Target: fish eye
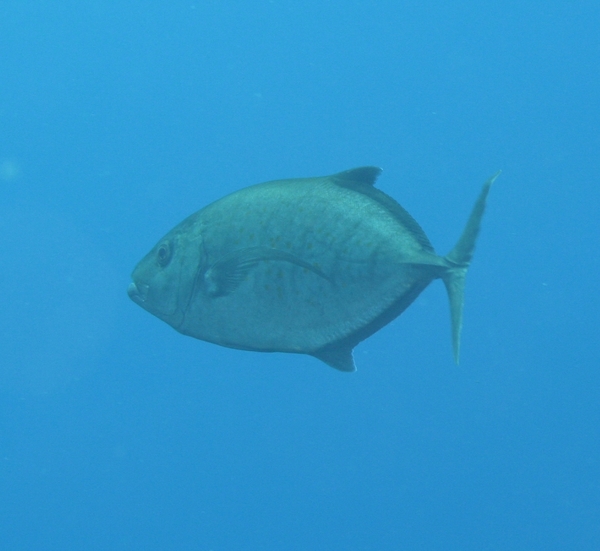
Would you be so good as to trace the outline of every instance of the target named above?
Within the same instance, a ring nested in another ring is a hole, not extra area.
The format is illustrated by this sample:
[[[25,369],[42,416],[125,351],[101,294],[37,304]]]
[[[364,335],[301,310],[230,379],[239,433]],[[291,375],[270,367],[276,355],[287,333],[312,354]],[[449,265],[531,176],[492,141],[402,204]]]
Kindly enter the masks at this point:
[[[160,266],[163,267],[167,266],[171,259],[171,248],[168,242],[165,242],[160,245],[157,251],[157,261]]]

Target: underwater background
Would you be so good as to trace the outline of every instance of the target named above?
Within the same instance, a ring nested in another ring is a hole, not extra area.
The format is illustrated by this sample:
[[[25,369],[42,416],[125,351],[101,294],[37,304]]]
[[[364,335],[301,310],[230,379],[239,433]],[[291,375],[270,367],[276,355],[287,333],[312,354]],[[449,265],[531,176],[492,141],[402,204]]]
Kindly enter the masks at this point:
[[[0,548],[10,550],[529,550],[600,549],[600,223],[600,3],[593,1],[477,1],[177,0],[1,0],[0,5],[0,235],[2,239],[0,334]],[[492,190],[467,284],[460,367],[453,364],[447,299],[441,282],[434,282],[403,315],[356,348],[357,373],[341,373],[310,357],[235,351],[184,337],[131,302],[125,293],[134,264],[170,229],[188,215],[229,192],[269,179],[324,175],[363,165],[382,166],[378,187],[399,201],[419,222],[440,254],[448,253],[458,237],[482,183],[499,169],[503,171]]]

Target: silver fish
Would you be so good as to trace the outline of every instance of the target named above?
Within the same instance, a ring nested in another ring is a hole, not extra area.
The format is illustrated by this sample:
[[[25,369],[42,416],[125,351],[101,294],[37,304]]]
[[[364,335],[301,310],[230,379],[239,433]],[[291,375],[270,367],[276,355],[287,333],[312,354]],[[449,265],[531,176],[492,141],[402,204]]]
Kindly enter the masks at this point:
[[[438,256],[421,227],[395,200],[373,186],[382,169],[363,167],[324,177],[271,181],[239,190],[196,212],[170,231],[135,267],[128,293],[132,300],[183,334],[228,347],[255,351],[309,354],[342,371],[355,371],[352,348],[400,315],[434,279],[443,279],[450,301],[454,358],[458,364],[466,272],[470,263],[490,187],[499,173],[485,183],[460,239],[448,255]]]

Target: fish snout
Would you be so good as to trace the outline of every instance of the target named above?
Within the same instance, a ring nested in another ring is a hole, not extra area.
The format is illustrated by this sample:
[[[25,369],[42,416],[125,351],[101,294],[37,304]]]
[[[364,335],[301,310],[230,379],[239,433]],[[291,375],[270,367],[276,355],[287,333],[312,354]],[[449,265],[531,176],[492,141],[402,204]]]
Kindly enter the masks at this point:
[[[134,302],[138,303],[142,303],[146,301],[148,293],[149,287],[148,285],[138,285],[134,282],[129,284],[127,291],[128,295]]]

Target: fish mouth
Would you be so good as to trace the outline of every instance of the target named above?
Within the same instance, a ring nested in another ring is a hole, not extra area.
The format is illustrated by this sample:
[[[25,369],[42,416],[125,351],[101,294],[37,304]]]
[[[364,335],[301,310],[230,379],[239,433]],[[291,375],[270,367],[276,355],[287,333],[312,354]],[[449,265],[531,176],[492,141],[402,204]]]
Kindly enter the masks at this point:
[[[149,289],[149,285],[138,285],[134,282],[129,284],[127,291],[128,295],[134,302],[139,303],[143,303],[146,301]]]

